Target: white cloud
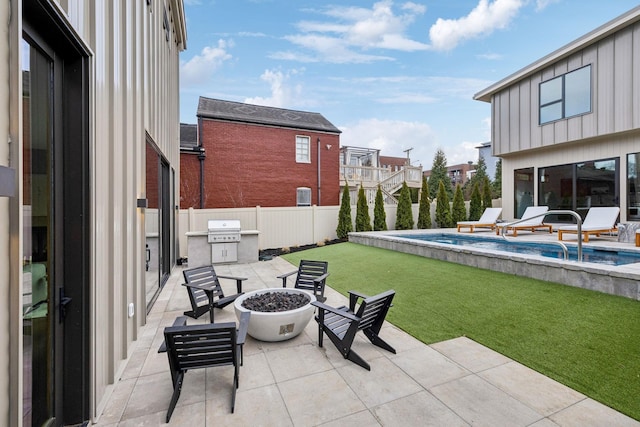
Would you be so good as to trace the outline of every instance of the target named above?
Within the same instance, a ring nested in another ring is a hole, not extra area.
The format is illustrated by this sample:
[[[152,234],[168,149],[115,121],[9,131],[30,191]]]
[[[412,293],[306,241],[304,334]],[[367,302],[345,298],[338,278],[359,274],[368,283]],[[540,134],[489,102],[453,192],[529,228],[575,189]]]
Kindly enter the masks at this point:
[[[400,6],[402,13],[396,14],[393,9],[393,0],[383,0],[374,4],[372,9],[357,7],[329,6],[318,13],[328,16],[332,21],[302,21],[295,24],[301,33],[284,37],[290,42],[307,51],[311,51],[312,55],[308,53],[276,52],[272,57],[296,59],[302,58],[309,62],[310,55],[317,61],[340,63],[354,62],[359,63],[393,59],[388,56],[361,53],[362,51],[372,49],[382,49],[392,51],[404,51],[408,52],[426,50],[430,47],[426,44],[409,38],[405,35],[408,26],[414,22],[416,17],[425,13],[427,7],[411,2],[407,2]]]
[[[503,55],[495,53],[488,53],[484,54],[479,54],[475,56],[480,59],[491,60],[499,60],[503,58]]]
[[[270,70],[267,70],[259,77],[264,81],[270,84],[271,96],[266,98],[260,97],[247,98],[242,102],[251,104],[284,108],[297,104],[302,92],[302,86],[298,85],[291,86],[287,84],[290,78],[304,70],[290,70],[286,72]]]
[[[492,2],[488,0],[480,0],[478,4],[468,15],[458,19],[445,19],[439,18],[436,22],[430,29],[429,33],[433,49],[444,51],[453,49],[462,41],[490,34],[497,29],[502,29],[508,26],[515,17],[520,9],[527,3],[523,0],[496,0]]]
[[[233,47],[233,41],[218,40],[217,46],[208,46],[204,47],[199,55],[196,55],[189,60],[181,63],[180,76],[181,74],[181,86],[184,87],[194,85],[201,85],[211,79],[215,71],[220,68],[223,63],[231,59],[232,55],[228,53],[228,49]]]
[[[550,4],[559,2],[561,0],[536,0],[536,11],[540,11],[546,8]]]

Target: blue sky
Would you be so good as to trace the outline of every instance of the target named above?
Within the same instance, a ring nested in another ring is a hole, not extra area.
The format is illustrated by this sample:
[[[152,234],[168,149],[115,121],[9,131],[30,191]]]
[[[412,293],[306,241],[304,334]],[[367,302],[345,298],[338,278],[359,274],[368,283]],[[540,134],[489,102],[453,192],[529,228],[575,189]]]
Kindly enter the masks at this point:
[[[474,94],[638,5],[638,1],[618,0],[497,0],[379,1],[343,0],[335,3],[307,0],[184,0],[187,25],[187,50],[181,53],[180,120],[184,123],[196,123],[198,96],[320,113],[341,130],[341,145],[378,148],[383,155],[405,157],[404,150],[411,148],[411,162],[430,170],[436,149],[443,148],[450,165],[477,160],[477,145],[490,140],[490,104],[472,100]]]

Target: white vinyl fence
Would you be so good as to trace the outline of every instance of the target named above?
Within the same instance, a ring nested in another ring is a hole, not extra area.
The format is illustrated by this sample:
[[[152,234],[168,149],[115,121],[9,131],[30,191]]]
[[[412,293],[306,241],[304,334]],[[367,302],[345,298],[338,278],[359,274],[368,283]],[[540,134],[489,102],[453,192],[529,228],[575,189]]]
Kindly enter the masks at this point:
[[[186,232],[207,232],[207,221],[213,219],[233,219],[240,220],[242,231],[257,230],[259,234],[259,250],[300,246],[319,243],[337,238],[336,231],[340,206],[282,207],[259,207],[251,208],[195,209],[180,210],[179,215],[180,257],[188,257]],[[395,226],[397,205],[385,205],[387,228],[391,231]],[[414,223],[417,222],[419,205],[413,203],[412,208]],[[355,230],[356,205],[351,205],[351,216]],[[431,218],[434,219],[436,203],[431,203]],[[369,207],[372,223],[374,218],[373,206]],[[501,206],[501,200],[495,200],[493,206]]]

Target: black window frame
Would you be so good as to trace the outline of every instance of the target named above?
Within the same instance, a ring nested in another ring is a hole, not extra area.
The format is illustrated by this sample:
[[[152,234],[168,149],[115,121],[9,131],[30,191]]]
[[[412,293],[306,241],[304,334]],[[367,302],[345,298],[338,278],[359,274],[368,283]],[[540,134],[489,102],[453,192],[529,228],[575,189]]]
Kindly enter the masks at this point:
[[[539,109],[538,110],[539,115],[538,120],[539,125],[543,125],[578,116],[591,113],[593,106],[592,98],[593,90],[593,83],[592,85],[593,75],[591,63],[564,74],[560,75],[539,83],[538,100]],[[566,78],[588,68],[589,70],[588,96],[589,100],[588,107],[586,110],[567,115],[566,110],[567,99],[566,86]],[[560,78],[560,97],[555,97],[543,103],[543,86],[550,84]],[[555,106],[560,105],[560,115],[549,120],[543,121],[543,109]]]

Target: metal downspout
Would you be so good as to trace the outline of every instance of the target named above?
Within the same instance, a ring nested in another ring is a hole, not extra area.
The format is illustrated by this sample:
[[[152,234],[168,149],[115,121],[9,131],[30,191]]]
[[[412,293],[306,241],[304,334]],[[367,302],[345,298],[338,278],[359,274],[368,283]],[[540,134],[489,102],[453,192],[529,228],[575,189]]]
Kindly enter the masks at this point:
[[[199,150],[198,158],[200,162],[200,209],[204,209],[204,161],[206,157],[205,150],[202,146]]]
[[[319,136],[317,139],[317,206],[321,206],[321,148],[320,144],[321,142]]]

